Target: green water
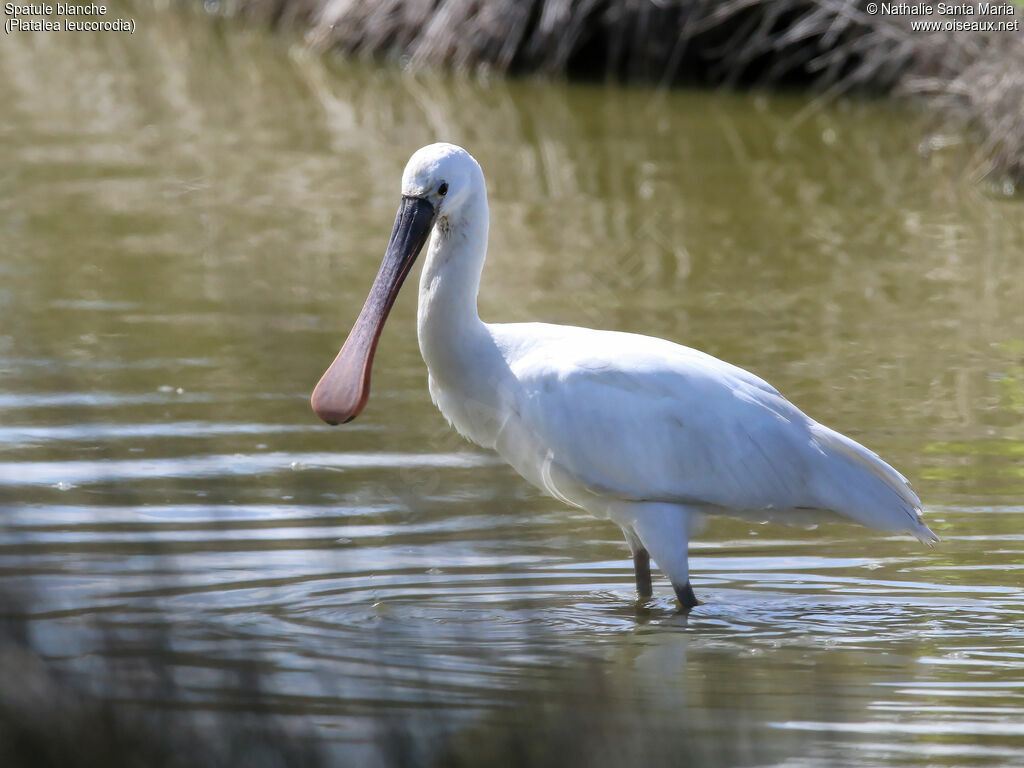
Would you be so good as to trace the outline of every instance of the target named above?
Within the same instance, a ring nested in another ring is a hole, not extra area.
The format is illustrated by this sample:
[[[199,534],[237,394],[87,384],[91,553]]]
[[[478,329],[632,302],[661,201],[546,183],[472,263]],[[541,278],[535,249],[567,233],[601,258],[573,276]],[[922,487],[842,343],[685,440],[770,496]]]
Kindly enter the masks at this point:
[[[461,750],[482,758],[515,728],[534,753],[600,765],[683,755],[696,764],[997,765],[1024,763],[1024,222],[1020,203],[994,196],[964,173],[966,148],[921,157],[922,125],[895,105],[849,104],[813,109],[806,98],[454,80],[320,59],[293,43],[209,18],[133,7],[137,34],[19,34],[0,40],[0,584],[19,596],[41,647],[72,666],[101,647],[91,627],[138,632],[169,624],[188,707],[216,711],[234,696],[215,676],[243,647],[261,666],[273,711],[328,739],[346,762],[379,764],[382,721],[411,732],[424,760]],[[508,467],[454,435],[430,402],[415,336],[415,279],[399,299],[377,355],[372,402],[354,425],[328,429],[308,409],[308,394],[355,318],[387,242],[408,154],[432,140],[456,141],[474,152],[488,177],[493,225],[479,306],[485,320],[541,320],[649,333],[700,348],[764,376],[809,414],[875,449],[911,479],[943,544],[929,551],[912,540],[835,524],[807,530],[714,520],[690,548],[694,588],[706,603],[682,618],[664,579],[648,606],[635,606],[631,565],[618,529],[541,497]]]

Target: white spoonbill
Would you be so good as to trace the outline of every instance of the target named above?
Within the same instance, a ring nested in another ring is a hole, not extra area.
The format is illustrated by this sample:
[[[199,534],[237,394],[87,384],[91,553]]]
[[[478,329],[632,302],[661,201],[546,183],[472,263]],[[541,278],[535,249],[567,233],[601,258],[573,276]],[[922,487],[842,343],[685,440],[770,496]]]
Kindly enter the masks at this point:
[[[419,290],[418,338],[433,401],[464,438],[500,454],[526,479],[553,497],[619,524],[632,553],[639,596],[651,596],[650,559],[667,575],[684,610],[697,604],[689,579],[688,546],[692,522],[702,514],[728,514],[748,519],[793,522],[834,515],[885,531],[908,532],[929,545],[939,540],[921,519],[921,502],[901,474],[861,444],[813,421],[758,376],[694,349],[649,336],[539,323],[487,324],[478,317],[477,296],[487,246],[489,215],[484,174],[472,156],[460,147],[440,142],[414,152],[403,173],[401,202],[381,267],[353,329],[311,396],[316,414],[331,425],[350,421],[360,413],[368,400],[373,357],[384,323],[404,280],[430,234]]]

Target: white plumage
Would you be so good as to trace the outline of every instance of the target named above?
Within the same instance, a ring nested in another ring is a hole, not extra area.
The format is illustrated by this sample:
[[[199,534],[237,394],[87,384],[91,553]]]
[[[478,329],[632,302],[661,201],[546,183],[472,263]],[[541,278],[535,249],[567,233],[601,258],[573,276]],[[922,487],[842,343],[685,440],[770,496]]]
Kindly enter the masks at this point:
[[[475,306],[487,241],[488,213],[484,177],[473,157],[453,144],[434,144],[417,151],[409,161],[403,179],[404,205],[433,209],[411,228],[433,227],[420,285],[418,332],[433,399],[450,423],[472,442],[495,450],[525,478],[556,498],[616,522],[622,529],[634,555],[638,589],[644,597],[651,592],[647,552],[669,578],[685,608],[696,602],[689,584],[687,545],[695,515],[726,514],[752,519],[802,523],[834,515],[880,530],[906,532],[929,544],[938,540],[921,519],[921,503],[903,476],[865,447],[807,417],[773,387],[747,371],[690,348],[647,336],[537,323],[484,324]],[[350,338],[366,333],[363,324],[374,325],[374,341],[364,355],[343,349],[314,392],[314,408],[328,421],[346,421],[356,415],[367,398],[373,348],[391,302],[380,313],[364,310]],[[339,402],[337,367],[349,369],[349,390],[357,369],[363,371],[365,388],[347,397],[357,404]],[[400,210],[388,254],[397,241],[406,242],[405,251],[419,251]],[[391,270],[399,287],[416,253]]]

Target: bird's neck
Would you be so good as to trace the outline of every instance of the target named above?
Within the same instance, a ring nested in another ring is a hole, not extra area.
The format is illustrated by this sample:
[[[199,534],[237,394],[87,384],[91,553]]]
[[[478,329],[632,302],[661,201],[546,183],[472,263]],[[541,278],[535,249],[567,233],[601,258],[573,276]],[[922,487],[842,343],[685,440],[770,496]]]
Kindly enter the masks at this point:
[[[431,374],[436,378],[462,373],[471,368],[474,351],[486,338],[486,327],[479,318],[477,300],[481,275],[486,252],[488,232],[488,208],[485,194],[479,194],[455,216],[439,222],[433,231],[420,281],[418,312],[418,335],[421,352]]]
[[[419,346],[430,375],[429,382],[432,398],[446,418],[461,434],[481,446],[494,447],[503,423],[502,396],[508,389],[509,369],[488,327],[479,318],[477,307],[478,290],[487,246],[488,218],[486,196],[482,193],[463,209],[461,218],[442,223],[434,229],[420,283],[418,317]]]

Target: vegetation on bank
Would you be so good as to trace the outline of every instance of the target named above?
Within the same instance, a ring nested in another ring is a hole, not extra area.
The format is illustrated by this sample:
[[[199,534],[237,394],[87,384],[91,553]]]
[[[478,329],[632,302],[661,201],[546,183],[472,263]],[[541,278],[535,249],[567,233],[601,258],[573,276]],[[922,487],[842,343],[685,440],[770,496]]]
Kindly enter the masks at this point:
[[[606,77],[665,85],[692,83],[720,86],[810,86],[830,97],[854,90],[919,99],[936,118],[937,129],[967,133],[981,146],[984,173],[1018,186],[1024,181],[1024,33],[1020,28],[1024,10],[1006,7],[1014,16],[940,15],[936,3],[930,16],[885,11],[894,5],[912,9],[913,4],[883,4],[844,0],[371,0],[231,0],[223,10],[306,32],[308,41],[318,49],[389,60],[410,68],[435,67],[473,72],[536,73],[553,76]],[[982,32],[914,29],[918,21],[983,20],[1016,23],[1017,30]]]

